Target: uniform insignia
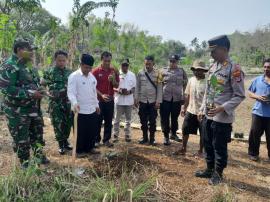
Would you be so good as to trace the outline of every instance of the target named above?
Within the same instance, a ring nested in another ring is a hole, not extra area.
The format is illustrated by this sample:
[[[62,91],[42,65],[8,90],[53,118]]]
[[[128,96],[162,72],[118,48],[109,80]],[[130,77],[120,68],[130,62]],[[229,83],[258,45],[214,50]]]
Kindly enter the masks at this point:
[[[225,66],[229,65],[228,64],[228,61],[224,61],[222,65]]]
[[[162,83],[163,81],[163,77],[160,71],[158,71],[157,74],[157,83]]]
[[[234,66],[235,68],[232,73],[232,76],[235,81],[240,82],[242,79],[242,74],[241,70],[240,65],[239,66],[238,64]]]

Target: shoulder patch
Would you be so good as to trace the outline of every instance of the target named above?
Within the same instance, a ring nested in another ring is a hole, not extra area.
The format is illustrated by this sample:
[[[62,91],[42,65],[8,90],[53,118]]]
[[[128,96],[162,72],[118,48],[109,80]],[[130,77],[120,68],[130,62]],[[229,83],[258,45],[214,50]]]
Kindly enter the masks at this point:
[[[242,81],[242,72],[241,68],[239,64],[235,64],[233,67],[232,76],[234,80],[238,82]]]

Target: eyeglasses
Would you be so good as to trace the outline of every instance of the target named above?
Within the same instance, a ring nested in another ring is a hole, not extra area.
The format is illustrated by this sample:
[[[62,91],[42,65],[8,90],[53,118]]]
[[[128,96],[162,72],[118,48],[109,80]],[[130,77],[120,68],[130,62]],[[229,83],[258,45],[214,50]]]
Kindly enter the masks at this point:
[[[176,63],[178,61],[174,60],[170,60],[170,63]]]
[[[269,66],[264,66],[264,68],[270,68],[270,64]]]

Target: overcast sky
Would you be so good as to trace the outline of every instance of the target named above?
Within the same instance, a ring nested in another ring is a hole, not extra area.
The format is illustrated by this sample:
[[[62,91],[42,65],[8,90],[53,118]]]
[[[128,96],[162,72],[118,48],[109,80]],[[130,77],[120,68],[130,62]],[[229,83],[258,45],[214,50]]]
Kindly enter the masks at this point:
[[[262,27],[270,23],[270,0],[184,0],[120,0],[116,13],[116,21],[121,24],[128,22],[137,25],[140,29],[149,31],[150,34],[162,36],[164,40],[171,39],[178,40],[188,45],[193,38],[196,37],[201,41],[206,40],[214,36],[222,34],[230,34],[237,30],[244,32],[247,31],[252,32],[258,27]],[[63,23],[67,23],[68,15],[72,10],[73,0],[46,0],[43,6],[45,8],[51,13],[61,19]],[[102,8],[94,11],[93,14],[100,17],[104,17],[105,11],[112,11],[108,8]],[[82,0],[81,3],[86,2],[86,0]]]

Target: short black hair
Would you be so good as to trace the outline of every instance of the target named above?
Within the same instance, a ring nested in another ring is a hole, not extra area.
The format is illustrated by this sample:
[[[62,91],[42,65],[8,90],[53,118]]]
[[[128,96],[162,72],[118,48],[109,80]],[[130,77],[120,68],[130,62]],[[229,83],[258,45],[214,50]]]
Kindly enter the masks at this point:
[[[15,42],[13,48],[14,53],[17,54],[18,52],[19,47],[21,49],[26,48],[30,49],[31,47],[28,41],[18,41],[20,42]]]
[[[154,56],[153,55],[149,55],[145,57],[145,60],[152,61],[154,62]]]
[[[82,54],[81,58],[80,62],[81,60],[81,64],[83,64],[88,65],[92,67],[94,63],[94,59],[92,55],[88,54]]]
[[[270,58],[265,59],[263,61],[263,65],[266,63],[270,63]]]
[[[57,50],[54,55],[55,60],[56,59],[58,55],[65,55],[63,56],[68,57],[68,53],[62,50]]]
[[[112,57],[112,54],[110,52],[106,51],[105,51],[103,52],[102,52],[101,56],[101,60],[105,57]]]

